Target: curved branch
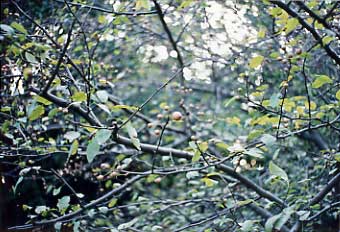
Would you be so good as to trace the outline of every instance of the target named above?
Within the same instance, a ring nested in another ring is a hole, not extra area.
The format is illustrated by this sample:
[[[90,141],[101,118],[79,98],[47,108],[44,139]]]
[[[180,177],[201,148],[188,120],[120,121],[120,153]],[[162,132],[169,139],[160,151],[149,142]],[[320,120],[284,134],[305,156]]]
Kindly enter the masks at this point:
[[[339,65],[340,65],[340,57],[328,44],[326,45],[323,44],[322,39],[322,38],[318,32],[309,24],[294,10],[288,6],[288,5],[281,1],[277,0],[271,0],[270,2],[276,5],[287,12],[289,15],[297,19],[302,26],[304,28],[308,30],[322,47],[323,47],[327,54]]]

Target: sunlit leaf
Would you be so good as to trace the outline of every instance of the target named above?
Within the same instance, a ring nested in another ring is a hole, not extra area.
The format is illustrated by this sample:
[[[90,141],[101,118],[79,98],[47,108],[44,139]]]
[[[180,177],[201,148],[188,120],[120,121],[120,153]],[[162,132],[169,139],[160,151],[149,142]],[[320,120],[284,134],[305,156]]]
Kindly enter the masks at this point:
[[[330,84],[333,83],[333,80],[329,77],[326,75],[316,75],[317,78],[313,81],[312,86],[314,88],[319,88],[326,84]]]
[[[253,58],[252,58],[249,63],[250,68],[254,68],[254,69],[259,67],[262,63],[264,59],[264,57],[262,56],[257,56]]]
[[[336,95],[335,95],[338,100],[340,101],[340,91],[339,89],[336,93]]]
[[[82,92],[77,92],[72,95],[72,100],[75,101],[80,101],[78,102],[86,101],[87,97],[86,93]]]
[[[24,27],[24,26],[16,22],[12,22],[10,26],[20,32],[21,32],[26,35],[29,33],[27,31]]]

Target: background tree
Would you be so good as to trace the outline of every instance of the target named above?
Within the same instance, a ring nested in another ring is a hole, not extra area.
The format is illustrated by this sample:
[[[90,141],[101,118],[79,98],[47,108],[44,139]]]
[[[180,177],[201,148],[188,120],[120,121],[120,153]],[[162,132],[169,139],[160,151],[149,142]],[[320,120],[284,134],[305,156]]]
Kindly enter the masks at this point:
[[[339,167],[340,157],[340,114],[339,65],[340,5],[339,1],[193,1],[189,0],[85,1],[19,1],[11,0],[2,2],[1,17],[1,120],[0,143],[1,198],[0,227],[14,230],[38,228],[44,232],[48,229],[82,231],[266,231],[339,231],[340,179]]]

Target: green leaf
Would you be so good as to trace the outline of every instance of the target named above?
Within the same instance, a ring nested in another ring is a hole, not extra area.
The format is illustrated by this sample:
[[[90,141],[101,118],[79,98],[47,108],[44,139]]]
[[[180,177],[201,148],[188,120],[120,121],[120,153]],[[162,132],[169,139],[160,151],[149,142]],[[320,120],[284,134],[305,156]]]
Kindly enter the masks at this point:
[[[148,174],[147,180],[146,178],[147,183],[151,183],[152,182],[157,178],[158,178],[159,175],[155,174],[150,174],[149,176]]]
[[[76,154],[78,150],[79,144],[78,140],[74,140],[70,148],[68,155],[68,160],[69,160],[71,155],[75,155]]]
[[[136,3],[135,8],[137,11],[144,8],[145,9],[150,9],[150,7],[149,0],[136,0]]]
[[[21,32],[26,35],[28,34],[27,30],[23,27],[24,26],[20,24],[15,22],[12,22],[10,26],[20,32]]]
[[[137,150],[141,151],[141,149],[140,142],[138,138],[131,138],[132,143]]]
[[[48,207],[44,206],[37,206],[35,209],[35,213],[40,214],[48,210]]]
[[[189,6],[190,6],[190,4],[194,1],[192,0],[185,0],[183,1],[182,1],[181,5],[177,8],[178,10],[183,9]]]
[[[59,194],[61,190],[61,187],[58,188],[53,190],[53,196],[55,196]]]
[[[241,226],[240,230],[243,232],[249,232],[253,231],[254,220],[248,220],[244,221],[243,223],[239,223],[242,225]]]
[[[326,36],[322,38],[322,43],[324,46],[328,44],[332,41],[336,39],[335,37],[330,36]]]
[[[114,198],[109,202],[108,207],[111,208],[115,206],[118,200],[117,198]]]
[[[85,101],[87,100],[87,96],[85,92],[77,92],[72,95],[72,99],[73,101],[77,101],[80,102]]]
[[[198,143],[199,150],[204,153],[205,152],[207,151],[208,147],[208,142],[200,142],[202,143]]]
[[[121,105],[113,105],[115,106],[111,106],[110,109],[112,110],[125,109],[132,110],[136,110],[139,108],[135,106]]]
[[[274,228],[274,224],[275,224],[278,219],[279,221],[279,219],[281,215],[279,214],[277,215],[275,215],[269,218],[268,219],[265,224],[265,232],[272,232],[273,228]]]
[[[299,220],[303,221],[307,220],[311,212],[309,211],[301,210],[303,211],[297,211],[296,214],[299,215]]]
[[[260,140],[267,146],[269,147],[270,146],[274,145],[276,141],[276,138],[273,136],[269,134],[264,134],[261,138]]]
[[[61,231],[62,225],[62,223],[60,222],[58,222],[54,224],[54,227],[57,232],[60,231]]]
[[[249,63],[250,68],[253,68],[254,69],[260,66],[262,63],[264,59],[264,57],[260,55],[261,56],[257,56],[251,59]]]
[[[15,32],[13,28],[8,25],[4,24],[0,24],[0,29],[5,32],[5,34],[9,35],[13,35]]]
[[[269,105],[274,108],[277,106],[278,106],[281,94],[279,92],[278,94],[274,94],[270,97],[269,101]]]
[[[288,176],[285,171],[278,166],[272,161],[270,161],[269,166],[269,170],[271,174],[272,175],[280,178],[286,181],[287,182],[289,182]]]
[[[34,98],[37,102],[41,103],[47,106],[52,104],[53,103],[48,100],[38,95],[37,94]]]
[[[237,203],[238,206],[242,206],[247,205],[255,201],[251,199],[245,199],[247,200],[239,201]]]
[[[254,139],[257,138],[264,133],[264,130],[255,130],[251,131],[248,135],[247,140],[249,140],[249,141]]]
[[[336,93],[336,95],[335,95],[338,100],[340,101],[340,91],[339,89]]]
[[[198,171],[190,171],[186,173],[186,178],[188,179],[192,179],[199,176],[200,175]]]
[[[282,214],[281,212],[280,217],[276,222],[274,227],[276,228],[274,229],[280,230],[283,225],[289,220],[291,216],[295,211],[293,206],[289,207],[288,207],[284,209],[283,208]]]
[[[258,39],[259,37],[260,39],[265,37],[266,33],[266,28],[262,27],[259,31],[257,35]]]
[[[99,15],[97,19],[100,24],[103,24],[107,22],[105,21],[107,21],[105,16],[103,15]]]
[[[224,106],[226,108],[234,102],[235,102],[235,101],[238,97],[239,96],[235,96],[233,97],[226,102]]]
[[[109,95],[108,95],[107,91],[103,90],[100,90],[96,92],[96,95],[98,98],[102,103],[106,103],[108,100]]]
[[[129,121],[126,125],[127,131],[130,138],[134,138],[138,137],[137,131],[136,130]]]
[[[196,162],[200,160],[201,154],[198,150],[196,150],[193,157],[192,158],[192,162]]]
[[[286,34],[287,34],[295,29],[299,24],[299,20],[295,18],[290,18],[289,20],[288,18],[285,29]]]
[[[41,117],[45,112],[45,110],[43,106],[39,105],[35,107],[29,115],[28,118],[31,121],[33,121]]]
[[[23,180],[23,176],[20,176],[17,181],[14,187],[13,188],[13,192],[15,195],[16,191],[16,190],[18,186]]]
[[[25,52],[25,59],[29,62],[35,64],[39,64],[39,63],[35,57],[35,56],[28,52]]]
[[[206,177],[201,179],[205,184],[207,187],[211,187],[218,183],[218,181],[217,181]]]
[[[69,207],[70,197],[71,196],[66,196],[62,197],[62,198],[58,200],[57,206],[59,210],[60,211],[61,211],[68,208]]]
[[[101,129],[97,131],[95,136],[94,139],[95,140],[96,140],[99,145],[101,145],[105,143],[111,136],[112,135],[112,131],[107,129]]]
[[[261,159],[265,157],[263,157],[263,153],[260,149],[256,148],[251,148],[248,150],[244,151],[244,154],[246,154],[253,157]]]
[[[88,162],[91,163],[95,157],[99,152],[100,150],[100,146],[96,140],[91,140],[88,145],[86,150],[87,158]]]
[[[71,142],[80,137],[80,133],[76,131],[68,131],[64,136],[64,138],[70,141]]]
[[[312,84],[312,87],[315,88],[319,88],[323,86],[325,84],[329,83],[329,84],[333,83],[333,80],[329,77],[326,75],[316,75],[317,78],[316,78]]]

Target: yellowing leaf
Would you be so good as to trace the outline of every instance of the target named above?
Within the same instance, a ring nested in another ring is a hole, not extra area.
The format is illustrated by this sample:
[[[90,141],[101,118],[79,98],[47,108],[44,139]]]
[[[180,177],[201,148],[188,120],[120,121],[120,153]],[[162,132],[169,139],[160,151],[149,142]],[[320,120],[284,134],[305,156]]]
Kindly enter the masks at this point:
[[[329,36],[324,36],[326,37],[322,38],[322,44],[325,45],[329,44],[331,41],[335,40],[335,37]]]
[[[261,56],[257,56],[251,59],[249,63],[250,68],[254,68],[254,69],[260,66],[262,63],[264,59],[264,57],[260,55]]]
[[[206,152],[208,148],[208,143],[206,142],[201,142],[203,143],[199,143],[198,146],[201,152]]]
[[[313,101],[311,101],[310,104],[310,108],[311,110],[315,110],[317,106],[315,102]],[[308,105],[309,104],[308,101],[305,101],[305,108],[308,109],[309,108]]]
[[[287,34],[295,29],[299,24],[299,23],[298,19],[294,18],[289,18],[291,19],[288,19],[286,24],[285,31]]]
[[[48,100],[38,95],[37,94],[34,98],[36,101],[45,105],[49,105],[53,103]]]
[[[317,78],[316,78],[312,84],[312,87],[315,88],[319,88],[323,86],[325,84],[330,83],[328,84],[333,83],[333,80],[329,77],[326,75],[316,75]]]
[[[150,8],[149,1],[150,0],[137,0],[136,3],[135,7],[137,11],[138,10],[142,9],[145,8],[143,9],[148,9]]]
[[[23,27],[24,26],[20,24],[15,22],[12,22],[10,26],[20,32],[21,32],[26,35],[28,34],[27,30]]]
[[[278,7],[274,7],[276,8],[272,8],[269,10],[270,16],[271,14],[274,18],[275,17],[281,14],[282,13],[282,9]]]
[[[100,17],[99,15],[97,19],[100,24],[102,24],[106,23],[106,17],[104,15],[100,15]]]
[[[205,178],[207,177],[200,179],[205,183],[207,187],[211,187],[218,183],[218,182],[209,178]]]
[[[264,38],[266,33],[266,29],[265,28],[261,28],[257,35],[258,38]]]
[[[117,202],[117,200],[119,199],[115,198],[113,199],[109,202],[108,207],[111,208],[115,206]]]
[[[125,109],[132,110],[136,110],[139,108],[135,106],[123,105],[113,105],[115,106],[111,106],[110,109],[113,110]]]
[[[77,93],[73,94],[72,99],[73,101],[77,101],[81,102],[86,100],[87,98],[87,97],[86,93],[82,92],[75,92]]]
[[[336,95],[335,95],[338,100],[340,101],[340,91],[339,89],[336,93]]]
[[[201,155],[202,154],[198,151],[197,150],[192,158],[192,162],[195,162],[199,161]]]

